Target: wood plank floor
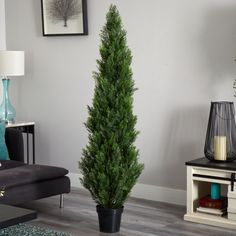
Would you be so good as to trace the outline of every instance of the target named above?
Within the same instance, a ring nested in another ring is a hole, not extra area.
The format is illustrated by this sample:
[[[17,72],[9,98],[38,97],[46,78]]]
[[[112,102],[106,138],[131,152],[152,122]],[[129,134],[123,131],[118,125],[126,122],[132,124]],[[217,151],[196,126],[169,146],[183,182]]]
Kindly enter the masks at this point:
[[[111,235],[130,236],[171,236],[197,236],[201,235],[208,236],[236,236],[236,231],[221,228],[198,224],[183,221],[183,216],[185,212],[185,207],[158,202],[130,198],[126,204],[122,219],[122,225],[120,233]],[[59,198],[58,196],[40,200],[25,204],[23,207],[36,210],[38,211],[38,219],[27,223],[29,224],[69,233],[75,236],[88,236],[107,235],[105,234],[99,233],[98,226],[97,214],[95,210],[95,205],[87,192],[83,190],[73,189],[71,193],[65,196],[63,209],[59,209]]]

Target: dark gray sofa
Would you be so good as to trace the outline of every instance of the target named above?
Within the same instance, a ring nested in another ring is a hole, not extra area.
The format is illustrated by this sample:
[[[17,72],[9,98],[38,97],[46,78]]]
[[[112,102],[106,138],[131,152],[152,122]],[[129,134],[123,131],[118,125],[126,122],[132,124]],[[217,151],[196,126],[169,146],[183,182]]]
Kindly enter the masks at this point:
[[[63,193],[70,193],[70,179],[66,176],[69,172],[64,168],[41,165],[29,165],[24,163],[24,151],[23,138],[22,134],[19,130],[12,128],[7,128],[5,136],[10,158],[11,160],[4,161],[0,161],[1,165],[0,170],[0,187],[5,186],[5,192],[4,196],[0,198],[0,203],[15,205],[21,204],[33,200],[35,200],[55,195],[61,195],[61,205],[62,207]]]

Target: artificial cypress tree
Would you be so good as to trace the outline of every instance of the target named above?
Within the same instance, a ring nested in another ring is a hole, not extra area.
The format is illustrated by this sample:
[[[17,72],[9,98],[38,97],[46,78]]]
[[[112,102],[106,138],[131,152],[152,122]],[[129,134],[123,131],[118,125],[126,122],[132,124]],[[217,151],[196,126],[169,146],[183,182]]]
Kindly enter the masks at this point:
[[[130,50],[127,45],[126,32],[123,27],[119,13],[115,5],[111,5],[106,17],[107,21],[101,32],[100,60],[97,60],[98,68],[98,72],[93,74],[96,82],[92,106],[88,108],[89,116],[85,125],[89,133],[89,143],[83,151],[83,156],[79,164],[83,176],[81,180],[82,185],[89,190],[93,198],[97,204],[105,208],[117,209],[122,207],[143,169],[143,164],[138,164],[138,151],[134,144],[138,133],[135,129],[137,118],[133,113],[133,104],[134,82],[132,78],[131,63],[132,58]]]

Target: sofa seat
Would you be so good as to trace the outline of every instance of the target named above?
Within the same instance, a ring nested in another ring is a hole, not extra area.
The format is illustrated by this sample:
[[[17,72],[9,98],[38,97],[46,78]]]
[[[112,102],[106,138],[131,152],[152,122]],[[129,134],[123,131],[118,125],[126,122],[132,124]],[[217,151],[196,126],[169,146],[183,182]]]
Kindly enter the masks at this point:
[[[25,163],[17,161],[11,160],[4,160],[0,161],[1,164],[0,169],[0,170],[4,170],[12,168],[16,168],[17,167],[26,165]]]
[[[24,163],[25,159],[24,150],[24,145],[22,132],[20,130],[13,128],[6,128],[5,138],[9,154],[11,160],[4,161],[0,161],[1,164],[0,169],[0,189],[4,186],[6,190],[4,196],[0,197],[0,203],[3,204],[18,205],[26,203],[30,201],[37,200],[44,198],[62,194],[69,193],[71,188],[69,176],[66,176],[68,172],[66,169],[57,167],[40,165],[28,165]]]
[[[0,181],[0,187],[2,186],[6,186],[6,189],[11,188],[17,186],[39,182],[51,180],[63,177],[68,174],[68,170],[64,168],[57,167],[44,165],[29,165],[22,163],[16,163],[13,161],[6,161],[3,163],[2,161],[2,167]],[[9,162],[10,163],[5,163],[5,162]]]

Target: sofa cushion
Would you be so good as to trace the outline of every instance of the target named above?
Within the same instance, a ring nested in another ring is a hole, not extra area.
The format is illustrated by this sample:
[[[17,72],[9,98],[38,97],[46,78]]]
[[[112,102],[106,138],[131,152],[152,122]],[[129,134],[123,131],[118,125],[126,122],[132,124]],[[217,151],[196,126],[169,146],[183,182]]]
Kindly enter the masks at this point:
[[[42,165],[25,165],[14,168],[6,169],[0,171],[0,186],[4,186],[7,188],[20,185],[27,184],[54,179],[65,176],[68,172],[69,171],[64,168],[57,167]]]
[[[5,140],[5,123],[1,122],[0,123],[0,160],[9,160],[9,155],[7,147]]]
[[[17,167],[27,165],[22,162],[10,160],[3,160],[1,161],[0,162],[0,177],[1,175],[1,170],[4,170]]]
[[[23,136],[21,131],[15,128],[7,128],[5,134],[5,139],[8,150],[9,156],[10,159],[12,160],[24,162],[24,143]]]

